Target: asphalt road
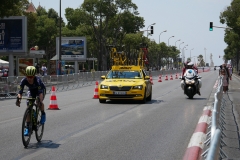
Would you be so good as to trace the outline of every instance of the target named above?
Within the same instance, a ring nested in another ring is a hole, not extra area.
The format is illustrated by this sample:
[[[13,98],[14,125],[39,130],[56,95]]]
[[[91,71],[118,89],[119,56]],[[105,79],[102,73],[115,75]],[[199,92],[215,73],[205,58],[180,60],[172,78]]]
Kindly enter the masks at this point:
[[[30,144],[28,148],[24,148],[21,139],[21,131],[22,117],[26,107],[23,101],[20,108],[15,106],[15,99],[0,100],[0,159],[37,159],[41,160],[58,159],[111,160],[150,160],[154,159],[169,160],[182,159],[192,135],[204,108],[207,104],[214,85],[218,76],[218,72],[214,71],[200,73],[203,85],[201,89],[202,96],[195,95],[193,100],[188,99],[180,87],[180,80],[176,79],[161,82],[157,82],[158,77],[153,77],[153,100],[144,104],[140,104],[136,102],[124,101],[113,102],[109,101],[105,104],[100,104],[97,99],[93,99],[94,89],[94,85],[64,92],[56,92],[59,110],[46,110],[47,118],[42,142],[38,144],[33,134]],[[45,98],[45,108],[49,108],[50,97],[49,93]]]

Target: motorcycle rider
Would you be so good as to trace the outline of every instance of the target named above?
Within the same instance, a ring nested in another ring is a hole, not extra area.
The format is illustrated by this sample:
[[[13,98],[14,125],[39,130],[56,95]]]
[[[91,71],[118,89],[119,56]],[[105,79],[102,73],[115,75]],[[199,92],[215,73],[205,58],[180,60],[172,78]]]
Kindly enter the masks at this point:
[[[184,75],[186,70],[189,69],[194,69],[198,75],[198,68],[194,66],[193,62],[192,62],[188,60],[185,64],[184,62],[184,66],[182,70],[182,78]]]
[[[182,76],[181,87],[184,91],[184,79],[183,78],[185,73],[187,69],[193,69],[196,73],[197,77],[198,75],[197,76],[198,72],[198,68],[194,66],[194,63],[189,61],[187,61],[184,65],[185,67],[183,69]],[[197,79],[198,81],[197,87],[196,85],[197,91],[196,90],[197,94],[201,95],[200,91],[201,85],[202,87],[201,79]]]

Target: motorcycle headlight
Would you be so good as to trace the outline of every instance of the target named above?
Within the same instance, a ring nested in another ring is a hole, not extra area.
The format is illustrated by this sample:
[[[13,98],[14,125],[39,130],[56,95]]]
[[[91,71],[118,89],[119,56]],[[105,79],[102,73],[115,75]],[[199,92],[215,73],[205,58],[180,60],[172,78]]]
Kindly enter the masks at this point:
[[[108,89],[108,86],[106,85],[100,85],[100,89]]]
[[[194,84],[195,82],[195,80],[186,80],[186,84]]]
[[[138,86],[133,86],[133,89],[137,89],[141,90],[143,87],[143,85],[136,85]]]

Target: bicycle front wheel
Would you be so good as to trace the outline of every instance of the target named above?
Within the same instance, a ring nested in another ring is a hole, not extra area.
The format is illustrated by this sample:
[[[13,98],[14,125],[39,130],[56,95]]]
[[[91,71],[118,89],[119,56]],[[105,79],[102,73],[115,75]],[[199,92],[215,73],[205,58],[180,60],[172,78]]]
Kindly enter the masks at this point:
[[[43,135],[44,129],[44,124],[42,124],[40,123],[41,117],[41,112],[37,106],[36,108],[37,112],[36,119],[36,124],[35,133],[36,139],[39,143],[41,140]]]
[[[29,144],[31,137],[32,131],[32,127],[31,122],[28,122],[30,124],[27,124],[27,120],[28,116],[30,117],[31,114],[29,113],[31,113],[29,108],[27,108],[24,114],[22,124],[22,141],[24,146],[27,147]],[[28,131],[28,135],[24,135],[24,134],[27,129]]]

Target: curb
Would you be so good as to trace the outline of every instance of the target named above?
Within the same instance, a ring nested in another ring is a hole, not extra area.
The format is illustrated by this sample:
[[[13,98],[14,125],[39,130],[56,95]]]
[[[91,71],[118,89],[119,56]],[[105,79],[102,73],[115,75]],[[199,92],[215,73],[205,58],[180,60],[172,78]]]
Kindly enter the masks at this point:
[[[203,113],[199,120],[195,130],[191,138],[186,151],[184,155],[183,160],[198,160],[202,153],[203,147],[204,147],[204,143],[207,137],[206,133],[208,128],[209,122],[210,124],[212,110],[212,106],[207,106],[203,108]]]

